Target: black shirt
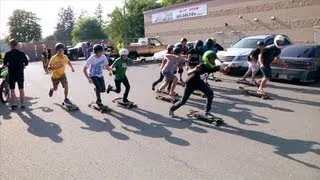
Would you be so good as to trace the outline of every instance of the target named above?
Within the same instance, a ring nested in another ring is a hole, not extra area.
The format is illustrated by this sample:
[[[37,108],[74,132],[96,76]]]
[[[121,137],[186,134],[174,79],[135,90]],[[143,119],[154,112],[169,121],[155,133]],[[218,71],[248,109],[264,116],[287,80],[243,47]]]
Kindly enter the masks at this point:
[[[218,71],[220,68],[221,67],[217,66],[216,67],[212,69],[208,67],[204,64],[200,64],[200,70],[195,72],[195,73],[190,74],[187,79],[186,82],[189,83],[196,83],[202,81],[200,76],[206,73],[210,74],[211,73]]]
[[[7,52],[6,52],[3,63],[6,66],[8,66],[8,70],[9,76],[23,76],[24,68],[24,67],[28,65],[28,60],[25,53],[17,49],[13,49]]]
[[[216,51],[215,52],[219,51],[223,51],[224,49],[220,44],[216,43],[213,45],[213,47]]]
[[[112,47],[114,46],[108,45],[106,49],[108,53],[109,52],[113,52],[114,48]]]
[[[252,61],[251,57],[250,59],[251,56],[257,60],[258,60],[259,55],[261,51],[259,50],[261,49],[257,48],[253,50],[252,50],[248,57],[248,61]]]
[[[202,54],[203,54],[201,50],[202,49],[198,50],[193,48],[194,49],[190,49],[188,52],[189,55],[191,56],[190,59],[189,65],[193,66],[198,65],[201,59]]]
[[[275,45],[272,45],[265,47],[262,52],[263,64],[266,67],[270,67],[271,62],[273,61],[276,56],[280,55],[281,51],[282,50],[278,49]]]
[[[186,46],[182,46],[181,44],[179,44],[176,46],[181,48],[181,54],[183,55],[187,55],[187,54],[189,50],[190,49]]]

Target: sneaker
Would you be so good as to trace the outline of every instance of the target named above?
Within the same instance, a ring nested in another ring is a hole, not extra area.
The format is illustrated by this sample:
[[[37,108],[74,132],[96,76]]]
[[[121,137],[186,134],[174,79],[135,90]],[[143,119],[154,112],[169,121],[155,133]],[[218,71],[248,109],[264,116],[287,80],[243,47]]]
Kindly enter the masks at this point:
[[[51,88],[49,91],[49,97],[52,97],[53,95],[53,90]]]
[[[22,104],[20,108],[22,109],[25,109],[25,106],[23,105]]]
[[[152,91],[155,91],[155,86],[152,86]]]
[[[257,93],[263,95],[265,94],[264,90],[260,89],[258,89]]]
[[[12,105],[11,108],[11,110],[16,110],[18,108],[17,105]]]
[[[169,116],[172,117],[176,116],[174,115],[174,111],[169,110],[171,111],[169,111]]]
[[[64,103],[69,104],[71,104],[71,101],[67,98],[65,98]]]
[[[112,88],[112,86],[110,85],[108,85],[107,90],[107,94],[109,94]]]

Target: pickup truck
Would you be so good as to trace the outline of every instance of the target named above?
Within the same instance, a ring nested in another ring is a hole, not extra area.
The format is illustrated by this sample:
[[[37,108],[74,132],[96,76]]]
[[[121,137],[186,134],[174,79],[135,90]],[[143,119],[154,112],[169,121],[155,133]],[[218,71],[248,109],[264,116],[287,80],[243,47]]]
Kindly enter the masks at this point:
[[[125,46],[126,50],[127,48],[129,52],[129,58],[134,60],[140,57],[144,57],[153,56],[154,53],[164,50],[167,48],[167,45],[163,45],[158,39],[154,38],[139,38],[137,43],[131,43],[129,46]],[[119,57],[118,53],[112,52],[111,54],[109,51],[110,56],[115,58]]]

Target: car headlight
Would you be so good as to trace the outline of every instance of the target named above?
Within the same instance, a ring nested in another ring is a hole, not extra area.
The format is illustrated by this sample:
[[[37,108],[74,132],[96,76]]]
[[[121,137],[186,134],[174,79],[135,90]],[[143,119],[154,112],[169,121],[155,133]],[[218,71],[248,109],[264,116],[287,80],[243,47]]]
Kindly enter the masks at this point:
[[[233,60],[236,61],[246,61],[248,56],[238,56]]]

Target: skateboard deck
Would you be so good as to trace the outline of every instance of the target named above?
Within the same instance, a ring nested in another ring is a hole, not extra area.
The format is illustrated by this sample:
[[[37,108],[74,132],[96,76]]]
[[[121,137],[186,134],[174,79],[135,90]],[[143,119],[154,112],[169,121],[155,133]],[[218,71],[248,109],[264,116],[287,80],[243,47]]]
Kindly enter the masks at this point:
[[[238,80],[237,83],[251,86],[255,87],[259,87],[259,85],[256,81],[256,84],[251,83],[250,81],[242,80]]]
[[[266,99],[271,99],[269,95],[265,94],[260,94],[252,90],[245,89],[244,87],[239,87],[240,90],[243,95],[248,95],[260,98],[265,100]]]
[[[117,106],[124,107],[128,109],[134,108],[138,107],[137,104],[132,103],[134,102],[127,103],[123,103],[122,100],[124,98],[120,97],[118,97],[112,100],[113,103],[117,103]]]
[[[75,111],[80,109],[75,105],[71,103],[68,103],[62,102],[63,107],[64,107],[69,111]]]
[[[205,98],[206,97],[204,93],[200,91],[196,90],[193,92],[193,95],[199,96]]]
[[[93,102],[88,105],[89,107],[94,109],[102,113],[112,112],[111,111],[111,110],[108,106],[104,106],[104,105],[101,107],[100,107],[94,102]]]
[[[166,91],[164,91],[161,93],[168,95],[170,94]],[[181,96],[177,93],[175,93],[175,96],[180,98]]]
[[[208,79],[216,82],[222,82],[222,79],[220,78],[209,76]]]
[[[190,110],[189,113],[185,114],[190,118],[194,118],[201,121],[208,123],[213,124],[216,126],[220,126],[224,124],[226,124],[223,120],[222,118],[217,117],[212,114],[208,114],[202,113],[198,111],[194,110]]]
[[[156,99],[161,100],[172,103],[174,103],[180,100],[180,98],[178,97],[173,98],[171,97],[167,94],[160,92],[156,92]]]

